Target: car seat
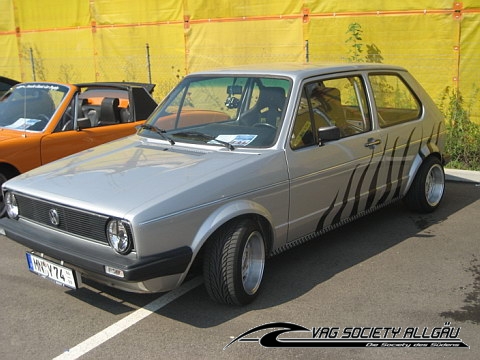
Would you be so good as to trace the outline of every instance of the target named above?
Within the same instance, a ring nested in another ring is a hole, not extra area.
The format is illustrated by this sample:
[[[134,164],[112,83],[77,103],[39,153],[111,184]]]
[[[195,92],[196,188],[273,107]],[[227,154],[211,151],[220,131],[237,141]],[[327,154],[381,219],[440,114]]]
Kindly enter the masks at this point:
[[[251,126],[255,124],[264,122],[276,127],[277,121],[281,115],[286,101],[285,90],[280,87],[265,87],[261,89],[257,103],[242,116],[242,124]]]
[[[120,122],[120,117],[119,98],[104,98],[101,104],[99,118],[98,122],[98,126],[102,126],[107,125],[116,124]]]

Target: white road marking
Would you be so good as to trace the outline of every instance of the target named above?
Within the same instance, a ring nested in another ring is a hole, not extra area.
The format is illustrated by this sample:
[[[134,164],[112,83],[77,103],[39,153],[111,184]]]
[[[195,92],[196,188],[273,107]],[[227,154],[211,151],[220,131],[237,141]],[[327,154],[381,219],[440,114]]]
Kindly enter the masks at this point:
[[[178,298],[198,286],[202,283],[202,277],[199,276],[183,284],[178,288],[167,293],[156,299],[148,304],[108,327],[60,355],[54,358],[54,360],[70,360],[77,359],[135,324],[165,306],[172,301]]]

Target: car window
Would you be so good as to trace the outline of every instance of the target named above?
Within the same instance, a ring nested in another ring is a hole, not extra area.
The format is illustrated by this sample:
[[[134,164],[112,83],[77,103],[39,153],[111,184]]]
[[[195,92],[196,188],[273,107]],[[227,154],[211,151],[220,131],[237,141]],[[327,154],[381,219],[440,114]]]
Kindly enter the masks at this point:
[[[403,80],[397,74],[375,74],[368,76],[372,87],[379,120],[379,124],[382,128],[418,119],[421,115],[421,106],[420,102]]]
[[[163,129],[183,128],[187,126],[196,125],[209,122],[215,118],[219,121],[223,121],[236,118],[239,111],[240,101],[243,92],[245,88],[245,83],[246,79],[238,79],[234,81],[230,78],[207,78],[200,81],[192,81],[175,94],[166,108],[165,118],[161,119]]]
[[[164,131],[173,141],[200,142],[212,145],[225,144],[242,147],[268,147],[273,145],[278,136],[283,120],[291,85],[291,81],[285,78],[246,76],[200,76],[186,78],[180,83],[149,118],[148,125],[152,125]],[[145,136],[157,136],[150,129],[144,130],[139,133]]]
[[[0,104],[0,112],[2,116],[0,120],[0,126],[11,129],[26,131],[43,131],[46,127],[57,108],[64,98],[68,91],[67,87],[55,84],[39,83],[26,83],[24,84],[16,85],[12,90],[7,93]]]
[[[74,128],[74,109],[76,101],[75,97],[70,102],[65,111],[58,122],[53,132],[68,131],[73,130]]]
[[[87,123],[91,124],[87,127],[95,127],[118,124],[132,121],[128,92],[127,90],[120,89],[98,88],[88,88],[78,95],[80,106],[77,111],[79,119],[88,119]],[[73,105],[68,108],[73,110]],[[66,130],[71,130],[71,128],[67,128]]]
[[[330,79],[324,79],[306,84],[303,89],[300,100],[298,105],[296,117],[290,143],[291,149],[296,149],[316,144],[318,143],[317,134],[317,130],[321,128],[335,126],[339,128],[341,137],[346,137],[365,132],[371,130],[371,124],[370,111],[367,102],[363,82],[360,77],[355,76]]]

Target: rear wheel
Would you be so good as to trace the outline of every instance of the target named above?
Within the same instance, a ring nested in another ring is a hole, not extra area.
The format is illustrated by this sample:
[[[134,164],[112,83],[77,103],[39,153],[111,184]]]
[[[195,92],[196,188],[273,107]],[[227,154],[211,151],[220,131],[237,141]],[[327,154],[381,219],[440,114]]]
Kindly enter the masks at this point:
[[[217,302],[228,304],[243,305],[248,304],[256,298],[262,282],[265,263],[265,244],[263,232],[259,225],[251,219],[246,218],[231,222],[216,232],[206,245],[203,269],[205,286],[210,297]]]
[[[426,213],[434,211],[439,205],[443,197],[445,186],[445,178],[443,166],[438,158],[434,156],[429,156],[421,166],[405,198],[405,202],[410,209],[419,212]]]

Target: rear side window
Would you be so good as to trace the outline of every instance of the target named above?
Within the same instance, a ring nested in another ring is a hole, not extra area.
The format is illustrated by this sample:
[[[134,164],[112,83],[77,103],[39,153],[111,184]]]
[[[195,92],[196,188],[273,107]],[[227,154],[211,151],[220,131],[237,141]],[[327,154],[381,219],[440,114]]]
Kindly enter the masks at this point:
[[[379,125],[383,128],[402,123],[419,119],[421,115],[421,111],[422,107],[418,99],[402,79],[401,77],[395,74],[376,74],[369,76],[370,81],[373,91],[379,121]]]

